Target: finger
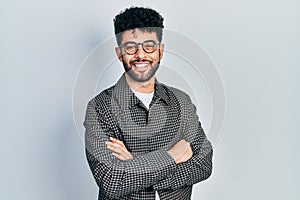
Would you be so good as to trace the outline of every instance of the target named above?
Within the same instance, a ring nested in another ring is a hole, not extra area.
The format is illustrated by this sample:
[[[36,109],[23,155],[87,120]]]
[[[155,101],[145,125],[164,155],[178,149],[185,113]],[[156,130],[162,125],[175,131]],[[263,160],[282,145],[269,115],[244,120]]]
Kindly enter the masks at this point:
[[[106,141],[105,143],[107,146],[109,146],[107,145],[116,147],[125,149],[127,148],[118,143]]]
[[[121,155],[113,152],[112,155],[116,157],[120,160],[125,160],[121,157],[123,156],[119,156]]]
[[[185,153],[183,157],[182,156],[182,161],[185,162],[189,160],[193,155],[192,149],[190,147]]]
[[[125,154],[121,154],[127,159],[130,159],[132,156],[130,152],[126,151],[126,152],[123,153]]]
[[[110,144],[106,146],[108,147],[107,148],[112,151],[119,154],[125,151],[123,149]]]
[[[123,160],[129,160],[133,158],[134,157],[130,154],[132,153],[126,152],[124,154],[120,154],[120,156],[121,156]]]
[[[172,148],[175,152],[179,154],[183,154],[187,151],[189,147],[189,143],[184,140],[181,140],[175,144]]]
[[[132,154],[128,152],[127,159],[128,160],[132,159],[133,158]]]
[[[110,139],[113,143],[117,143],[121,145],[126,148],[123,142],[119,140],[112,137],[110,137]]]
[[[112,155],[116,157],[120,156],[119,155],[119,154],[112,152]]]
[[[110,137],[110,140],[115,143],[122,145],[124,147],[125,147],[124,143],[121,141],[112,137]]]
[[[126,161],[127,160],[132,159],[132,155],[130,154],[118,154],[113,152],[112,155],[113,155],[119,159],[119,160]]]
[[[180,140],[178,143],[182,146],[189,147],[190,145],[191,144],[184,139]]]
[[[125,151],[127,151],[126,147],[123,146],[117,143],[110,142],[108,145],[114,147],[115,148],[119,148]]]
[[[133,158],[133,157],[130,152],[129,153],[127,149],[125,149],[127,148],[120,145],[120,144],[107,141],[105,142],[106,144],[108,149],[112,151],[112,154],[113,152],[115,156],[121,160],[128,160]]]

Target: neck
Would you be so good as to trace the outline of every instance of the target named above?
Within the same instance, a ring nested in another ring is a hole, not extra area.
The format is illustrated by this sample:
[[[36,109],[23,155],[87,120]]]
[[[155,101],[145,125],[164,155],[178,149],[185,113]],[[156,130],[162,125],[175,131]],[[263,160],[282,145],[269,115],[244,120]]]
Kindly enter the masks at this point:
[[[138,92],[145,93],[150,93],[154,91],[155,83],[155,76],[154,76],[149,80],[145,82],[139,82],[135,81],[132,79],[125,73],[125,75],[126,81],[129,86],[129,87]]]

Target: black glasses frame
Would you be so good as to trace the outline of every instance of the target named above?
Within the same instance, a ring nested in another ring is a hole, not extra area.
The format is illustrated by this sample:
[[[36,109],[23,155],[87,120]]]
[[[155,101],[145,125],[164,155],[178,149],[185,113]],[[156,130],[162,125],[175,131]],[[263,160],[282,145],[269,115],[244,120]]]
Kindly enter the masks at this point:
[[[127,42],[123,44],[119,45],[119,47],[122,51],[122,48],[129,44],[133,44],[135,46],[133,46],[135,50],[134,52],[130,52],[125,49],[127,48],[124,48],[124,51],[129,55],[133,55],[137,52],[139,48],[138,46],[141,45],[143,49],[146,53],[152,53],[157,49],[157,45],[159,48],[160,42],[152,40],[147,40],[141,43],[139,43],[132,41]],[[154,42],[152,43],[156,46],[151,50],[150,51],[146,49],[144,45],[150,42]]]

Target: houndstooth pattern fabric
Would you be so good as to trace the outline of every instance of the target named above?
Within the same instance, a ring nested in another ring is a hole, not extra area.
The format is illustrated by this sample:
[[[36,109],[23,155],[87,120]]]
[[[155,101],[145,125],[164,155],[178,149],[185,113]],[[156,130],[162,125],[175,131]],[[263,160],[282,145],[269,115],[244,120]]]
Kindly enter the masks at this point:
[[[86,129],[85,136],[86,156],[93,175],[99,188],[99,200],[124,199],[155,200],[155,191],[157,191],[161,200],[183,200],[191,198],[193,184],[197,183],[208,178],[211,174],[212,170],[212,156],[213,152],[211,144],[207,139],[196,114],[196,109],[188,95],[177,89],[165,85],[156,81],[154,95],[148,111],[140,100],[136,97],[127,84],[124,73],[115,86],[105,90],[88,102],[84,124]],[[173,159],[167,152],[173,145],[183,138],[190,143],[193,151],[193,157],[186,162],[176,165]],[[113,137],[123,141],[126,147],[133,155],[133,160],[122,161],[113,156],[111,151],[106,148],[105,141],[109,141],[109,137]]]

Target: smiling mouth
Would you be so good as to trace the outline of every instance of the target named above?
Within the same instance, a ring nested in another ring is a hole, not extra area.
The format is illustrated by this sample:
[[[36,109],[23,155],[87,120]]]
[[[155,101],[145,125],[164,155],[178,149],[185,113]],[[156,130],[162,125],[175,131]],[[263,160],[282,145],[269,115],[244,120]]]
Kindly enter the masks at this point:
[[[148,61],[137,61],[139,62],[134,62],[133,61],[132,66],[136,71],[143,72],[150,66],[150,62]]]

